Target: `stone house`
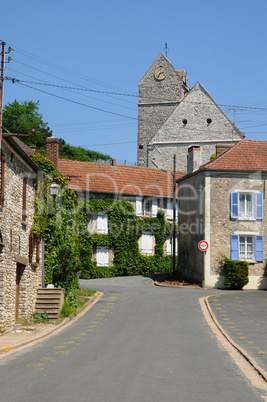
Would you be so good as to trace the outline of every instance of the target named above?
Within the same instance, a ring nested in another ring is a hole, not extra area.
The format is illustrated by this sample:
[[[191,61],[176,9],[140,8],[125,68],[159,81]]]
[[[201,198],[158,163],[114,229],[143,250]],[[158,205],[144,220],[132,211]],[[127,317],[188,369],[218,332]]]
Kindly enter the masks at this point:
[[[249,262],[249,282],[244,289],[267,289],[266,269],[267,247],[267,204],[266,200],[267,192],[267,141],[243,140],[200,168],[178,180],[178,207],[179,211],[178,234],[178,272],[186,278],[201,283],[208,288],[225,287],[221,258],[222,254],[233,260],[245,260]],[[208,249],[204,252],[199,250],[198,245],[201,240],[208,242]]]
[[[33,152],[17,138],[4,134],[1,144],[1,163],[0,178],[1,182],[0,229],[0,333],[9,330],[21,316],[28,318],[34,312],[37,293],[37,289],[42,286],[42,241],[39,239],[35,239],[32,233],[32,229],[35,207],[34,209],[35,193],[34,183],[38,175],[43,174],[27,154]]]
[[[109,198],[119,200],[125,200],[131,202],[134,208],[136,216],[141,218],[156,217],[159,208],[164,210],[166,220],[172,222],[173,218],[173,173],[165,171],[141,167],[118,164],[113,160],[109,163],[86,162],[58,159],[58,147],[59,141],[56,137],[47,138],[46,157],[53,162],[61,174],[69,180],[68,184],[75,191],[78,196],[88,200],[93,199],[102,199]],[[96,217],[92,217],[88,226],[88,230],[91,234],[95,233],[104,234],[108,233],[108,219],[106,214],[100,214]],[[98,247],[93,254],[93,260],[97,261],[97,265],[111,266],[114,256],[112,251],[105,247]],[[141,253],[145,255],[154,255],[155,239],[151,233],[145,232],[139,240],[139,248]],[[171,255],[172,251],[171,239],[167,238],[165,245],[165,255]],[[186,173],[176,173],[176,179],[182,176]]]
[[[184,70],[176,70],[165,56],[161,53],[153,63],[139,83],[137,164],[142,167],[146,167],[171,170],[172,166],[173,154],[177,155],[177,171],[188,171],[188,165],[190,161],[190,150],[194,147],[199,149],[199,156],[201,165],[209,161],[211,156],[216,154],[216,146],[222,146],[227,147],[232,146],[243,139],[243,135],[227,117],[204,87],[198,82],[190,89],[188,85],[188,76]]]

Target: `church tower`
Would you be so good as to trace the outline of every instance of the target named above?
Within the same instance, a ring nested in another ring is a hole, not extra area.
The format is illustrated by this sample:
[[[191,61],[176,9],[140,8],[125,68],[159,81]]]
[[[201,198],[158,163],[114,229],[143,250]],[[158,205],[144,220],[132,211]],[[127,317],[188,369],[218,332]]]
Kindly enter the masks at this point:
[[[137,164],[144,167],[148,167],[148,144],[152,137],[157,133],[189,91],[187,73],[183,70],[175,70],[167,58],[161,53],[154,62],[140,82],[139,86],[138,121],[138,134],[137,157]]]

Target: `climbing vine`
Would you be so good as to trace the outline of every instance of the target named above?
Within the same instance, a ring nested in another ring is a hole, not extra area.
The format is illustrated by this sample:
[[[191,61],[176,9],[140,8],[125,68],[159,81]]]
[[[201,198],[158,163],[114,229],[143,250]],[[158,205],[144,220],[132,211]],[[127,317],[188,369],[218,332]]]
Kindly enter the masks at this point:
[[[124,200],[116,201],[112,199],[98,200],[92,200],[87,204],[82,212],[83,217],[79,221],[84,221],[87,226],[91,217],[100,212],[107,213],[108,219],[108,234],[91,234],[82,232],[82,237],[79,244],[83,244],[81,252],[82,264],[82,278],[92,278],[123,275],[149,274],[157,272],[165,272],[171,270],[171,257],[164,255],[164,243],[171,230],[171,224],[167,223],[162,210],[158,211],[157,217],[141,219],[136,217],[132,204]],[[92,261],[93,254],[96,247],[105,246],[111,248],[114,253],[113,265],[109,267],[97,267],[96,262]],[[139,250],[138,241],[143,232],[151,232],[155,237],[155,252],[153,256],[146,256],[141,254]]]
[[[44,173],[43,177],[36,182],[36,210],[33,230],[36,236],[42,236],[45,242],[45,282],[69,289],[73,287],[78,287],[78,272],[84,278],[94,278],[124,275],[150,274],[156,272],[165,272],[171,270],[171,256],[164,256],[164,242],[172,230],[172,225],[165,220],[164,212],[160,209],[156,217],[141,219],[136,216],[132,204],[124,200],[104,199],[93,199],[89,201],[77,198],[76,194],[68,185],[67,181],[57,170],[52,162],[40,155],[34,155],[33,160],[41,168]],[[99,268],[93,258],[97,247],[106,246],[112,251],[114,256],[112,266]],[[155,255],[147,256],[140,254],[138,242],[143,232],[151,232],[155,238]],[[108,215],[108,234],[89,233],[88,225],[100,212]],[[56,183],[59,188],[58,196],[51,196],[50,191],[51,183]]]

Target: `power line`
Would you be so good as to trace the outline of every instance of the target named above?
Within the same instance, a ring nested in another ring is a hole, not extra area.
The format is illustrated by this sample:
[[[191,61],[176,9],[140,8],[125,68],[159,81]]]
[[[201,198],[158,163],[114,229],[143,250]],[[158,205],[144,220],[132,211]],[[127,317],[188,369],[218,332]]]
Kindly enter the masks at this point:
[[[137,139],[136,141],[120,142],[110,143],[102,144],[86,145],[81,146],[84,148],[98,146],[104,146],[117,145],[126,144],[133,143],[137,143]]]
[[[32,84],[49,86],[58,88],[76,90],[81,91],[85,91],[103,94],[116,95],[120,96],[137,97],[138,99],[138,95],[127,94],[111,92],[95,90],[86,88],[81,88],[64,86],[53,84],[28,81],[21,80],[9,77],[5,77],[5,79],[13,82],[14,83],[18,83],[20,82]]]
[[[61,71],[65,71],[73,76],[74,75],[85,80],[96,83],[97,85],[104,86],[111,88],[119,89],[124,91],[126,92],[130,92],[123,89],[97,80],[89,78],[86,76],[82,74],[76,72],[65,67],[60,66],[54,63],[48,61],[32,54],[28,52],[13,45],[11,45],[13,49],[14,49],[25,56],[30,58],[33,59],[38,62],[49,66],[55,69],[57,69]]]
[[[107,113],[118,116],[134,120],[138,120],[138,119],[133,117],[117,113],[109,111],[99,108],[84,104],[80,102],[75,101],[64,97],[47,92],[37,88],[32,87],[26,84],[20,83],[19,81],[19,84],[32,89],[60,99],[82,106],[95,110]]]
[[[26,83],[38,85],[42,85],[71,90],[83,91],[88,92],[92,92],[102,94],[121,96],[138,98],[138,95],[119,93],[104,91],[95,90],[83,87],[77,88],[79,87],[71,87],[54,84],[52,84],[44,82],[38,82],[26,81],[10,77],[6,77],[5,79],[13,82],[14,83]],[[216,104],[221,107],[224,107],[229,108],[229,111],[234,110],[244,111],[248,110],[252,110],[267,111],[267,108],[248,106],[238,105],[218,104],[220,103]],[[194,104],[204,106],[211,106],[209,105],[211,104],[202,102],[190,101],[191,104]],[[150,98],[150,101],[154,101],[158,100],[158,98]],[[166,102],[170,100],[166,99],[160,99],[160,101]],[[59,77],[56,77],[52,75],[53,77],[57,78]],[[71,82],[66,80],[65,80],[67,82]],[[176,103],[180,103],[182,102],[178,102]]]

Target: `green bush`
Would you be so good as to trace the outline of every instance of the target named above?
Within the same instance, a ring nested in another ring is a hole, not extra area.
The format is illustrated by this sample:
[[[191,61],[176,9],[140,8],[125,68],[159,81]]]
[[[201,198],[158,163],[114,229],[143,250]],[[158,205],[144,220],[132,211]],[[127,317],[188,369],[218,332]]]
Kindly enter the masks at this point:
[[[249,282],[248,275],[248,262],[244,261],[235,261],[231,260],[226,257],[223,257],[224,274],[225,278],[225,283],[228,289],[241,289]]]
[[[35,323],[48,323],[49,321],[47,314],[47,312],[39,313],[36,312],[32,314],[34,324]]]

